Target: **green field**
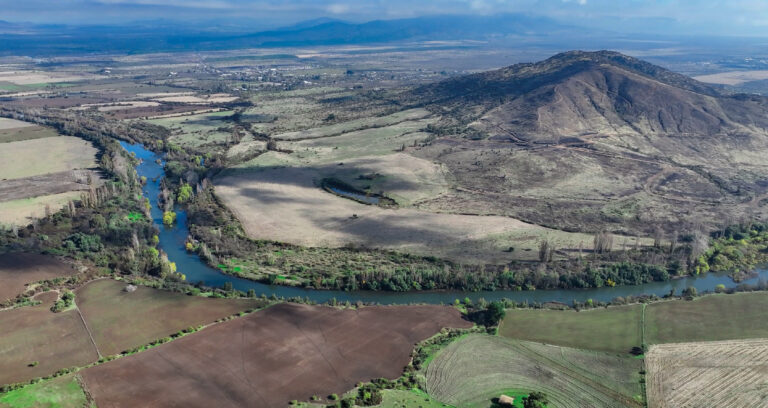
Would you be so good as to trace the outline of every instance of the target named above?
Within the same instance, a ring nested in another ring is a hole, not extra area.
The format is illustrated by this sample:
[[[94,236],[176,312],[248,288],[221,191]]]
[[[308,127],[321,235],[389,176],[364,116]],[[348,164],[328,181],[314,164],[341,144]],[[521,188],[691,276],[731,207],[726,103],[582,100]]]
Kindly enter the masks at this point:
[[[466,408],[485,408],[490,407],[493,399],[513,389],[518,396],[535,391],[545,392],[550,402],[548,408],[565,407],[642,407],[643,391],[640,382],[641,360],[609,354],[507,339],[502,337],[483,335],[470,335],[452,343],[437,354],[424,371],[428,393],[438,401]]]
[[[382,393],[383,400],[381,404],[377,405],[378,408],[452,408],[452,406],[437,401],[422,391],[418,390],[383,390]]]
[[[577,312],[572,310],[518,309],[508,310],[506,317],[500,326],[499,331],[500,336],[518,339],[585,349],[609,352],[628,353],[632,347],[641,345],[641,331],[642,305],[631,305],[590,310]]]
[[[89,406],[86,396],[77,379],[74,375],[69,375],[51,380],[35,384],[0,395],[0,408],[81,408]]]
[[[644,340],[641,326],[642,308],[641,304],[596,309],[577,312],[572,310],[516,309],[509,310],[499,329],[499,334],[504,337],[600,351],[626,353],[633,347],[645,343],[650,344],[760,338],[768,337],[768,324],[764,319],[764,312],[768,307],[768,292],[753,292],[749,293],[707,295],[691,300],[674,300],[648,304],[645,313]]]
[[[768,323],[765,319],[765,310],[768,310],[768,292],[753,292],[752,293],[722,294],[706,296],[690,301],[681,300],[651,304],[647,308],[645,316],[646,324],[646,342],[650,344],[701,341],[709,341],[735,339],[761,338],[768,337]]]

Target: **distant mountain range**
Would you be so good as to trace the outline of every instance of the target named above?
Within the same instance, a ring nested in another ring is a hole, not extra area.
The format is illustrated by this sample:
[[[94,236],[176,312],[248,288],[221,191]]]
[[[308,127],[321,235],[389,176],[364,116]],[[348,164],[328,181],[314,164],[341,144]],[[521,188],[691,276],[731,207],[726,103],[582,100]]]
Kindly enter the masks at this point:
[[[75,26],[37,25],[0,22],[0,55],[57,55],[80,52],[103,53],[132,53],[166,51],[214,50],[259,47],[388,43],[401,41],[480,40],[515,38],[546,38],[554,40],[575,35],[586,35],[584,29],[561,24],[548,18],[519,14],[505,14],[494,16],[429,16],[406,19],[380,20],[362,23],[352,23],[325,18],[308,21],[280,29],[251,33],[242,28],[219,29],[214,26],[200,28],[191,26],[153,24],[140,24],[124,26]]]

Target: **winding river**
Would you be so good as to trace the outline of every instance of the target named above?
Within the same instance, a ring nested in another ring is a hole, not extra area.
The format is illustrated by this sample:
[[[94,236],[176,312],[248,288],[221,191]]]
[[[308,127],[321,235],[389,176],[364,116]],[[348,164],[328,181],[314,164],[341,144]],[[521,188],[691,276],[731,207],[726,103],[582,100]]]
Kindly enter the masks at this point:
[[[143,161],[136,167],[139,176],[146,176],[147,182],[143,188],[144,196],[149,198],[152,205],[151,214],[154,223],[160,228],[159,247],[167,253],[169,259],[176,263],[178,271],[186,275],[188,282],[203,282],[207,286],[220,287],[229,281],[235,289],[243,291],[254,289],[258,295],[308,298],[319,303],[325,302],[334,298],[339,301],[351,301],[376,302],[382,304],[431,303],[451,303],[456,299],[469,298],[475,300],[483,298],[489,301],[504,298],[520,302],[559,302],[570,304],[574,301],[584,302],[588,299],[607,302],[617,297],[635,296],[645,294],[662,296],[668,294],[673,288],[678,294],[687,287],[695,287],[699,292],[712,291],[717,285],[722,284],[729,288],[738,285],[725,274],[709,274],[664,282],[654,282],[641,285],[583,289],[524,291],[511,291],[507,290],[467,292],[463,291],[393,292],[317,290],[264,284],[228,275],[208,266],[195,254],[188,253],[184,247],[188,233],[186,212],[181,210],[177,212],[177,223],[169,228],[162,223],[162,212],[157,205],[160,189],[160,180],[163,175],[163,166],[156,161],[162,157],[140,145],[121,142],[122,147]],[[768,279],[768,269],[758,269],[756,276],[741,283],[755,284],[760,279]]]

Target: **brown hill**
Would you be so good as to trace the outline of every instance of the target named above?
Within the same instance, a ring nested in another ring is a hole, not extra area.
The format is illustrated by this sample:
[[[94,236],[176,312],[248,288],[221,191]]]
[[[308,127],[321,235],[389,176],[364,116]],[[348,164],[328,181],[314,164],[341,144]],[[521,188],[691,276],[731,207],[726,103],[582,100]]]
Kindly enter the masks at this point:
[[[670,231],[698,222],[712,225],[746,217],[754,218],[767,210],[768,167],[763,157],[768,156],[768,100],[760,96],[730,95],[687,77],[637,59],[614,52],[593,52],[571,51],[534,64],[520,64],[494,71],[465,76],[418,88],[413,93],[415,99],[448,117],[441,138],[416,153],[445,164],[455,176],[457,187],[452,195],[421,204],[436,210],[504,214],[563,228],[591,230],[607,227],[616,230],[647,231],[660,226]]]

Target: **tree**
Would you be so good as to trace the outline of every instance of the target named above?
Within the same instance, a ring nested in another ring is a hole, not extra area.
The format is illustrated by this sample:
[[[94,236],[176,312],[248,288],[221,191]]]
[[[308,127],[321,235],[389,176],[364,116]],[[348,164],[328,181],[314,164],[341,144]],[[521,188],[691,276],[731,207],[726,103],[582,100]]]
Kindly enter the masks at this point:
[[[176,221],[176,213],[172,211],[165,211],[163,217],[163,223],[168,226],[173,225]]]
[[[492,301],[487,307],[487,321],[490,326],[497,326],[506,315],[506,311],[503,304],[498,301]]]
[[[180,186],[179,191],[177,195],[177,202],[180,203],[184,203],[190,200],[193,194],[193,189],[190,184],[185,183]]]
[[[523,408],[545,408],[547,403],[549,402],[545,394],[541,392],[532,392],[527,396],[523,398]]]

